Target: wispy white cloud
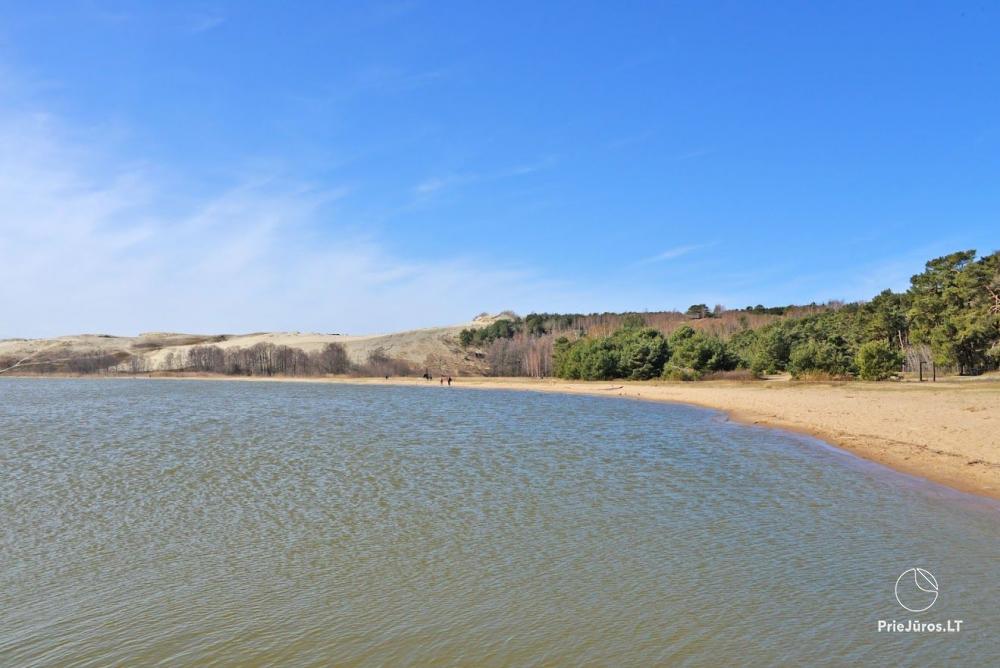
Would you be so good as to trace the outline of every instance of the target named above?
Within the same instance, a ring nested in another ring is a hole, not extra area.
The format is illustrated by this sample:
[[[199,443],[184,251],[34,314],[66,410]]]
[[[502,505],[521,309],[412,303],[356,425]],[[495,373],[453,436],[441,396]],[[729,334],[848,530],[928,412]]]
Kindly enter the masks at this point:
[[[569,288],[522,267],[501,266],[469,256],[430,262],[398,255],[377,237],[354,233],[341,210],[352,194],[344,188],[313,188],[280,176],[256,177],[196,199],[175,189],[177,178],[163,179],[155,168],[99,151],[49,115],[0,115],[0,336],[45,336],[86,331],[128,334],[152,330],[231,332],[268,330],[379,331],[465,321],[478,312],[538,303],[565,304]]]
[[[538,172],[550,167],[556,161],[552,155],[538,161],[516,165],[511,167],[490,172],[449,173],[439,176],[429,177],[412,188],[413,193],[418,196],[427,196],[446,189],[481,182],[490,182],[508,178],[524,176]]]
[[[413,191],[417,196],[426,196],[459,184],[472,182],[478,180],[478,176],[471,174],[461,175],[451,174],[442,176],[432,177],[425,180],[414,186]]]
[[[694,252],[711,246],[713,244],[694,244],[690,245],[684,245],[671,248],[652,256],[641,259],[635,263],[636,266],[656,263],[676,259]]]
[[[610,141],[606,145],[607,149],[617,150],[649,142],[655,135],[655,131],[647,131],[641,133],[627,136],[619,137]]]
[[[196,34],[206,32],[218,27],[225,23],[226,17],[218,13],[201,13],[190,18],[189,32]]]
[[[679,153],[673,156],[674,160],[684,161],[706,156],[713,153],[713,149],[703,148],[699,148]]]
[[[393,93],[410,91],[436,83],[448,77],[455,70],[447,67],[417,70],[379,65],[372,65],[363,68],[356,73],[354,84],[358,91]]]
[[[393,21],[403,18],[411,14],[419,8],[419,3],[407,0],[402,1],[379,3],[368,5],[368,15],[370,19],[377,23],[381,23]]]

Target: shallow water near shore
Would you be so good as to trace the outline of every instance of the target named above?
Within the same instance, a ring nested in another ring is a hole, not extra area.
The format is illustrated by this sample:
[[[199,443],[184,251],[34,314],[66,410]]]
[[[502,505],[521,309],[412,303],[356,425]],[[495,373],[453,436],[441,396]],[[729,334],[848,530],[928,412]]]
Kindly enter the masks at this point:
[[[0,664],[21,666],[100,665],[697,665],[768,664],[992,665],[1000,659],[998,579],[1000,575],[1000,505],[937,487],[846,455],[805,436],[735,424],[717,412],[685,406],[592,397],[442,388],[188,381],[0,379]],[[929,570],[940,585],[939,599],[925,613],[907,613],[893,596],[897,576],[913,566]],[[879,633],[878,620],[964,621],[959,633]]]

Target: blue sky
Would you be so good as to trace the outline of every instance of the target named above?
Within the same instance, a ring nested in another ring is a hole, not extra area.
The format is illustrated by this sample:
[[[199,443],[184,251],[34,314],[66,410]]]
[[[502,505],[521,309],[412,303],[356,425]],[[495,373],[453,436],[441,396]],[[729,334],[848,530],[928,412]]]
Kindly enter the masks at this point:
[[[0,5],[0,336],[41,336],[77,332],[288,330],[370,332],[466,321],[481,311],[662,310],[700,302],[733,306],[865,298],[885,288],[902,289],[927,259],[958,249],[996,250],[1000,193],[1000,7],[991,3],[455,3],[410,1],[375,3],[89,2]]]

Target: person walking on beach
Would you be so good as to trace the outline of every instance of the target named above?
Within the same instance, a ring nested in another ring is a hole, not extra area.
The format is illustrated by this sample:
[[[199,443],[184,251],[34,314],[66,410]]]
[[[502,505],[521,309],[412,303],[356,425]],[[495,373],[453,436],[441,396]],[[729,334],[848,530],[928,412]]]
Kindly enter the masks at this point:
[[[447,383],[449,387],[452,385],[452,377],[449,376],[447,379]]]
[[[444,377],[440,377],[440,383],[443,387],[444,383]]]

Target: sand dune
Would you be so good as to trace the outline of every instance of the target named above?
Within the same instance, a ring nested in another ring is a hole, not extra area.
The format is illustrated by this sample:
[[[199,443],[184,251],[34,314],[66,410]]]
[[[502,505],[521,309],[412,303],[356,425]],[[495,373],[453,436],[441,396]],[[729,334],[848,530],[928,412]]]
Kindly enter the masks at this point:
[[[318,350],[329,343],[342,343],[352,361],[363,362],[371,351],[382,348],[392,357],[404,360],[420,368],[431,358],[439,372],[459,375],[482,374],[485,370],[485,362],[474,353],[463,349],[457,342],[457,334],[466,327],[487,324],[496,317],[483,315],[468,323],[385,334],[359,335],[327,333],[277,332],[209,335],[157,332],[144,333],[134,337],[86,334],[46,339],[0,339],[0,358],[20,359],[33,355],[55,357],[92,353],[144,356],[149,370],[169,370],[176,367],[192,345],[214,345],[222,348],[249,347],[261,343],[290,346],[309,352]]]

